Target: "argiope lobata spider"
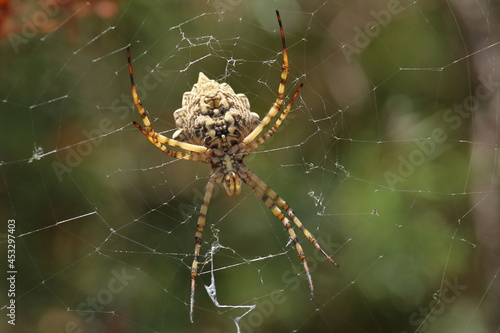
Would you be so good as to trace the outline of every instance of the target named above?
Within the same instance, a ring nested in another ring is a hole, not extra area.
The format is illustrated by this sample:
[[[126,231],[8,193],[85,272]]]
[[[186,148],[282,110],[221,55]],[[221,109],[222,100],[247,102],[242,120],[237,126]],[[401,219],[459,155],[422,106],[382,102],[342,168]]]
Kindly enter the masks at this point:
[[[305,254],[292,227],[290,220],[300,229],[308,240],[333,264],[338,265],[321,247],[316,239],[304,226],[291,208],[278,194],[259,178],[243,163],[243,159],[272,136],[278,129],[289,113],[295,100],[302,89],[302,83],[296,90],[289,103],[271,128],[260,135],[264,129],[278,113],[283,104],[285,87],[289,69],[289,63],[283,28],[279,13],[276,11],[283,48],[283,59],[281,79],[276,100],[266,116],[260,122],[258,114],[250,112],[250,103],[244,94],[235,94],[232,88],[226,83],[218,83],[207,78],[203,73],[199,73],[198,81],[189,92],[184,92],[182,107],[174,112],[177,130],[171,139],[155,132],[138,96],[135,86],[129,46],[127,50],[128,66],[134,103],[145,126],[145,129],[134,121],[133,124],[148,138],[151,143],[168,155],[180,159],[199,161],[211,165],[211,171],[200,210],[195,235],[195,248],[191,271],[190,321],[193,322],[195,286],[197,277],[202,235],[205,226],[208,207],[215,183],[223,183],[228,195],[240,194],[241,180],[248,185],[280,221],[285,226],[303,264],[309,285],[311,300],[314,296],[314,287]],[[180,151],[172,150],[166,146],[181,148]]]

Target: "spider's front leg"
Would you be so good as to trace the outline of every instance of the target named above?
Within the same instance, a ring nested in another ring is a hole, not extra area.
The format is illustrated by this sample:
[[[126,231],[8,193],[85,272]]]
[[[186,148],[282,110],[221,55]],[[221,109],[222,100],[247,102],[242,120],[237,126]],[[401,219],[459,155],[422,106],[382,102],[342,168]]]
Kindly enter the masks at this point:
[[[280,16],[279,11],[276,10],[276,14],[279,25],[280,34],[282,42],[283,52],[283,59],[282,70],[280,78],[280,84],[279,84],[277,97],[273,105],[266,115],[255,129],[249,134],[244,138],[243,143],[248,144],[254,140],[278,113],[283,103],[284,96],[286,84],[287,79],[289,70],[289,63],[287,50],[284,32]]]
[[[138,96],[134,80],[132,63],[130,50],[130,46],[126,48],[127,53],[128,67],[131,86],[132,95],[135,107],[136,107],[146,128],[144,130],[137,122],[133,122],[134,126],[140,130],[150,141],[153,144],[169,155],[178,158],[189,159],[193,159],[190,155],[183,152],[175,152],[162,145],[162,144],[183,149],[189,152],[200,153],[206,153],[207,147],[183,142],[168,138],[160,134],[155,132],[147,115],[147,112],[144,108]],[[200,158],[195,160],[201,160]]]
[[[264,129],[278,113],[283,103],[286,84],[289,68],[289,62],[283,27],[278,10],[276,12],[279,25],[283,48],[283,58],[282,71],[280,79],[280,84],[278,88],[278,92],[276,101],[261,122],[254,128],[252,132],[245,137],[243,141],[246,144],[250,145],[250,151],[255,149],[271,137],[276,132],[290,112],[294,102],[298,96],[303,86],[303,83],[299,86],[293,95],[289,103],[283,112],[271,128],[260,137],[256,139]]]
[[[302,90],[303,84],[300,84],[291,99],[289,103],[285,109],[280,116],[269,130],[256,140],[251,143],[251,150],[253,150],[262,144],[275,134],[283,122],[289,114],[295,100],[298,96],[301,90]]]

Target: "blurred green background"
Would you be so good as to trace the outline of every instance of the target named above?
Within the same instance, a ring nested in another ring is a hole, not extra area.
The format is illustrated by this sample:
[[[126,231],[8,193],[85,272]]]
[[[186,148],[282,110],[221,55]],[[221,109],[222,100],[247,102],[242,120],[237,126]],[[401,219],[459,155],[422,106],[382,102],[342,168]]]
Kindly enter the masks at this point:
[[[497,69],[499,44],[498,5],[468,1],[228,1],[0,1],[0,92],[0,136],[2,271],[7,276],[7,220],[16,220],[16,326],[7,324],[7,292],[0,293],[3,332],[237,332],[236,321],[242,332],[493,332],[499,329],[499,183],[499,109]],[[239,197],[228,197],[219,184],[211,201],[202,249],[203,257],[196,293],[195,324],[189,324],[189,278],[197,214],[209,171],[202,163],[173,160],[151,145],[130,123],[140,120],[132,105],[125,50],[131,44],[137,90],[157,130],[171,137],[175,129],[172,113],[181,106],[183,92],[191,90],[200,71],[248,96],[253,111],[264,117],[276,95],[283,58],[275,9],[280,9],[291,65],[287,89],[288,98],[302,81],[305,85],[288,119],[273,139],[246,160],[249,167],[285,199],[341,268],[334,268],[299,234],[310,265],[317,298],[310,302],[303,269],[284,228],[247,186]],[[202,286],[211,285],[213,275],[218,307]],[[9,288],[2,277],[1,291]]]

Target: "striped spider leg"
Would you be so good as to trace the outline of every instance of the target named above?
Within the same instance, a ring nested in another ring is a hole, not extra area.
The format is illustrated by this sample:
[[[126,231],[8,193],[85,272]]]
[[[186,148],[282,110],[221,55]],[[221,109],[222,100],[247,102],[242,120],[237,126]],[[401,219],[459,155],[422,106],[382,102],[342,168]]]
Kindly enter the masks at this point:
[[[289,105],[283,113],[279,120],[275,123],[274,127],[267,132],[268,133],[267,137],[263,136],[257,142],[253,142],[255,139],[277,114],[281,108],[284,99],[284,95],[289,69],[289,64],[288,55],[281,18],[278,10],[276,10],[277,19],[278,21],[283,50],[282,52],[283,56],[282,72],[280,78],[280,83],[278,88],[278,92],[276,100],[266,116],[262,120],[242,141],[246,144],[251,144],[252,150],[256,148],[274,134],[288,114],[290,110],[294,100],[298,95],[303,85],[301,84],[297,90]]]
[[[154,145],[160,149],[166,154],[176,158],[190,160],[200,160],[200,154],[206,152],[207,148],[204,146],[187,143],[168,138],[160,134],[155,132],[148,117],[147,112],[144,108],[138,96],[134,81],[130,50],[130,45],[126,49],[127,53],[128,67],[131,85],[131,88],[134,104],[140,115],[146,129],[142,128],[135,120],[132,124],[141,131],[150,141]],[[166,147],[166,145],[180,148],[188,152],[183,152],[172,150]],[[190,154],[190,153],[199,153],[196,155]]]
[[[302,83],[297,89],[286,107],[270,128],[262,134],[264,130],[277,115],[282,107],[289,68],[288,56],[283,28],[279,12],[276,12],[283,48],[283,61],[280,81],[276,100],[264,118],[260,121],[258,115],[250,111],[250,104],[245,94],[238,94],[226,83],[220,83],[209,79],[203,73],[199,73],[198,80],[193,86],[192,90],[184,93],[181,108],[173,112],[177,129],[171,139],[155,132],[144,108],[138,98],[134,81],[129,47],[127,49],[128,65],[134,103],[146,128],[144,128],[137,123],[133,123],[148,139],[154,145],[170,156],[180,159],[200,161],[209,164],[211,168],[209,179],[207,183],[196,226],[194,255],[190,273],[191,277],[189,316],[191,322],[193,322],[196,280],[202,242],[202,234],[205,227],[209,203],[216,183],[222,183],[228,195],[240,194],[242,181],[250,187],[285,227],[303,265],[309,283],[310,297],[314,297],[314,288],[306,257],[293,228],[292,222],[318,250],[323,255],[332,263],[337,266],[336,262],[322,249],[317,240],[304,226],[287,203],[272,189],[259,178],[243,163],[243,159],[272,136],[276,132],[288,115],[302,88]],[[174,150],[168,147],[176,147],[182,151]]]
[[[294,223],[303,233],[310,242],[316,247],[318,251],[337,267],[339,266],[320,246],[316,238],[309,230],[305,228],[301,221],[297,218],[291,207],[271,188],[254,173],[244,165],[241,168],[246,177],[242,179],[256,194],[272,212],[282,223],[288,231],[291,240],[294,245],[304,267],[308,281],[311,301],[314,297],[314,287],[305,254],[293,229],[290,218]],[[286,212],[287,216],[282,212]]]

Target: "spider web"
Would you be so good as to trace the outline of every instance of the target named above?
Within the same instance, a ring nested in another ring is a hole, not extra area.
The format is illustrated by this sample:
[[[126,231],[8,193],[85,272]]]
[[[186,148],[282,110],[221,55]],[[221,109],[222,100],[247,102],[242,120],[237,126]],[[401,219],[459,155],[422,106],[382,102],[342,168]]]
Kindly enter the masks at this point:
[[[167,1],[80,1],[2,2],[0,104],[2,109],[0,170],[2,179],[1,221],[3,286],[1,332],[446,332],[498,332],[499,283],[499,100],[498,55],[500,40],[497,3],[484,1],[385,0],[333,1]],[[203,239],[201,265],[197,282],[194,324],[189,324],[189,275],[194,247],[193,235],[209,171],[205,164],[171,159],[153,146],[130,124],[140,119],[133,107],[124,48],[131,46],[138,92],[156,130],[171,137],[175,128],[172,112],[180,107],[183,93],[190,90],[200,71],[246,95],[262,119],[276,97],[283,55],[274,9],[281,11],[291,65],[286,97],[303,81],[304,87],[284,125],[272,139],[246,159],[248,166],[288,202],[300,219],[341,267],[335,268],[297,231],[310,265],[316,297],[310,302],[306,277],[285,229],[247,186],[239,196],[231,197],[217,184],[211,203]],[[15,262],[8,251],[15,244]]]

